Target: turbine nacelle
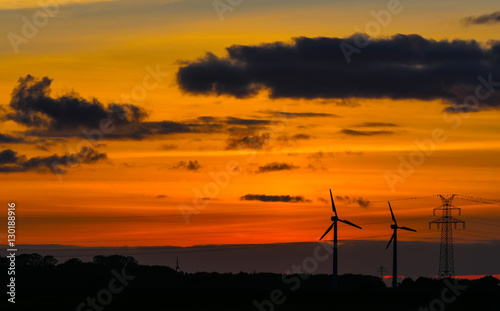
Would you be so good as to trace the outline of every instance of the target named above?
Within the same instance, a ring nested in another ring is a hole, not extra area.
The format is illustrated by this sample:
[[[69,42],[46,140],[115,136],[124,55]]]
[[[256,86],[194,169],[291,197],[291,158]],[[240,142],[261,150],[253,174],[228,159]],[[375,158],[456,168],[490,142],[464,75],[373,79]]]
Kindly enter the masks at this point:
[[[333,228],[337,226],[337,222],[341,222],[346,224],[357,228],[362,229],[361,227],[349,221],[340,219],[338,218],[337,213],[334,202],[332,193],[330,188],[330,194],[332,206],[332,209],[335,214],[335,216],[331,216],[331,219],[332,223],[330,226],[321,237],[319,240],[322,240],[324,236],[326,236],[330,231]]]

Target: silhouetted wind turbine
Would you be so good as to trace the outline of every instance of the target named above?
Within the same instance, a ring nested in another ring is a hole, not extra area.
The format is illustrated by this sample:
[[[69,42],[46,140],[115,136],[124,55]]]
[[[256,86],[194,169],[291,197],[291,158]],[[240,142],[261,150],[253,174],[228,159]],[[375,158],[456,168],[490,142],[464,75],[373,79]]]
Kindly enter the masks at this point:
[[[357,228],[362,229],[362,228],[346,220],[342,220],[338,218],[331,190],[330,188],[330,198],[331,196],[332,209],[335,215],[331,217],[331,221],[333,222],[319,240],[322,240],[325,235],[329,233],[333,227],[333,243],[334,247],[333,262],[333,287],[336,288],[338,287],[338,256],[337,233],[337,222],[339,221],[349,225]]]
[[[395,230],[386,248],[386,251],[394,239],[393,248],[393,271],[392,286],[393,288],[397,288],[397,275],[398,277],[397,268],[397,229],[401,229],[409,231],[417,232],[416,230],[406,227],[398,227],[395,217],[393,213],[392,208],[389,201],[388,202],[392,218],[394,224],[391,225],[391,229]]]
[[[175,270],[177,271],[181,271],[182,273],[182,271],[179,266],[178,255],[177,258]]]

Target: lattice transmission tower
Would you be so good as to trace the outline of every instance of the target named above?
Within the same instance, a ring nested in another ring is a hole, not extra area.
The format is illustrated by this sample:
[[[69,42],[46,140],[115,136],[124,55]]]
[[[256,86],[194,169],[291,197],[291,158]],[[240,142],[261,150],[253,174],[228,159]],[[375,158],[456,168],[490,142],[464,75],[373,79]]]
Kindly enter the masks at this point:
[[[378,272],[380,273],[380,277],[383,282],[384,278],[386,270],[384,265],[380,265],[377,271]]]
[[[442,210],[442,215],[439,219],[429,222],[429,228],[431,228],[432,224],[437,224],[437,229],[441,228],[440,258],[439,259],[439,278],[455,278],[454,265],[453,242],[453,226],[456,230],[458,224],[462,224],[465,230],[465,222],[459,219],[452,217],[452,210],[458,210],[460,216],[461,214],[461,209],[453,206],[451,204],[455,195],[446,198],[441,195],[439,195],[442,201],[442,206],[434,209],[433,214],[435,215],[438,210]]]

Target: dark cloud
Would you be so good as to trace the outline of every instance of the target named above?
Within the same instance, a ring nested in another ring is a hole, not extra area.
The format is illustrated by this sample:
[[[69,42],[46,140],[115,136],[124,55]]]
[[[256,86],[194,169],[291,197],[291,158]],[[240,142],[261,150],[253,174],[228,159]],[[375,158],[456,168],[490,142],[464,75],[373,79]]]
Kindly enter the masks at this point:
[[[7,149],[0,152],[0,165],[16,163],[18,160],[17,153],[10,149]]]
[[[183,169],[191,171],[197,171],[202,168],[201,164],[196,160],[192,161],[182,161],[178,162],[175,166],[172,167],[175,169]]]
[[[455,40],[451,41],[426,39],[418,35],[396,35],[390,38],[374,39],[358,54],[353,54],[351,63],[347,62],[341,47],[347,44],[354,47],[361,35],[357,34],[347,38],[294,38],[292,45],[278,42],[252,46],[235,45],[227,48],[228,57],[217,57],[209,52],[205,57],[186,63],[179,68],[177,75],[178,84],[182,90],[194,94],[228,95],[243,98],[254,96],[261,90],[268,90],[271,98],[333,99],[368,98],[380,98],[430,100],[441,99],[450,107],[464,107],[464,101],[475,94],[476,87],[482,84],[477,77],[482,76],[486,81],[491,80],[489,89],[482,88],[480,105],[466,110],[473,111],[479,109],[496,108],[500,107],[500,92],[492,92],[492,88],[500,86],[500,43],[495,43],[488,47],[483,47],[476,41]],[[457,108],[449,110],[457,113]],[[472,103],[466,102],[470,107]]]
[[[339,132],[346,135],[355,136],[367,136],[386,135],[391,135],[395,133],[392,131],[383,130],[373,131],[354,130],[350,129],[344,129]]]
[[[58,141],[59,143],[61,139],[52,139],[38,138],[36,141],[35,148],[40,149],[38,150],[48,151],[51,149],[50,148],[58,144]],[[95,148],[102,146],[102,144],[97,144],[93,147],[97,147]]]
[[[360,197],[357,201],[358,205],[361,207],[365,207],[365,208],[369,206],[371,202],[366,200],[364,200],[361,198]]]
[[[154,197],[157,199],[161,199],[168,198],[168,196],[166,195],[158,195]]]
[[[462,18],[462,22],[466,25],[478,25],[491,24],[500,23],[500,11],[497,11],[490,14],[486,14],[478,16],[470,16],[463,19]]]
[[[308,140],[313,136],[306,134],[296,134],[291,137],[292,140]]]
[[[56,174],[62,174],[83,163],[94,163],[107,158],[107,155],[88,147],[83,147],[77,154],[67,154],[63,156],[54,155],[46,157],[35,157],[28,159],[23,155],[18,157],[17,152],[10,149],[0,152],[0,172],[7,173],[35,171],[33,172],[45,173],[52,172]]]
[[[328,117],[339,117],[338,115],[326,113],[301,112],[290,112],[272,111],[266,110],[268,111],[262,111],[262,113],[267,113],[265,114],[276,116],[280,116],[287,119],[298,118],[307,118]]]
[[[16,137],[6,134],[1,134],[0,132],[0,143],[23,143],[25,142],[24,138],[20,137]]]
[[[356,204],[361,207],[365,208],[370,206],[371,202],[362,198],[362,197],[356,198],[358,197],[340,196],[335,196],[335,201],[339,201],[348,204]]]
[[[272,162],[259,167],[256,173],[263,173],[275,171],[279,171],[297,169],[298,167],[291,164],[279,162]]]
[[[241,199],[239,200],[252,201],[273,202],[278,202],[299,203],[308,203],[312,201],[306,199],[302,196],[278,195],[268,195],[252,194],[248,194],[239,198]]]
[[[373,122],[364,122],[353,126],[356,127],[395,127],[399,126],[393,123],[374,122]]]
[[[51,96],[51,87],[52,80],[47,77],[39,79],[29,75],[19,79],[18,84],[13,90],[8,110],[2,110],[2,119],[15,121],[30,128],[24,134],[40,138],[55,137],[65,138],[72,137],[82,137],[96,140],[103,139],[132,139],[139,140],[159,135],[165,135],[189,133],[220,133],[226,131],[231,127],[240,127],[254,129],[261,129],[266,126],[274,123],[274,121],[263,119],[248,119],[232,117],[225,118],[209,116],[203,116],[192,120],[174,121],[144,121],[149,115],[144,109],[136,105],[111,103],[106,106],[94,98],[89,100],[85,99],[73,92],[57,98]],[[22,142],[21,138],[0,134],[0,142]]]
[[[227,117],[226,123],[230,125],[238,125],[253,126],[264,125],[268,125],[272,124],[272,121],[268,120],[250,119],[245,119],[229,117],[228,119]]]
[[[78,129],[85,128],[98,128],[102,119],[108,119],[117,125],[130,125],[138,123],[148,115],[142,108],[132,105],[126,104],[122,105],[116,104],[111,104],[105,107],[96,99],[87,100],[82,98],[77,93],[72,93],[64,95],[58,98],[52,98],[50,87],[52,80],[47,77],[41,79],[37,79],[30,75],[19,79],[18,84],[14,89],[11,95],[11,100],[9,106],[12,109],[5,115],[5,119],[14,121],[32,128],[57,131]]]
[[[312,136],[307,134],[306,134],[301,133],[290,136],[286,135],[282,135],[278,137],[277,136],[277,141],[282,143],[286,145],[287,144],[291,142],[295,142],[301,140],[308,140],[312,138]]]
[[[348,98],[341,98],[343,99],[333,101],[334,104],[338,106],[347,107],[359,107],[360,105],[358,102]],[[324,104],[330,104],[333,102],[323,101]]]
[[[263,132],[246,128],[248,129],[232,129],[229,136],[227,140],[226,150],[235,150],[250,149],[259,150],[263,149],[265,145],[269,142],[271,138],[271,134],[267,132]]]

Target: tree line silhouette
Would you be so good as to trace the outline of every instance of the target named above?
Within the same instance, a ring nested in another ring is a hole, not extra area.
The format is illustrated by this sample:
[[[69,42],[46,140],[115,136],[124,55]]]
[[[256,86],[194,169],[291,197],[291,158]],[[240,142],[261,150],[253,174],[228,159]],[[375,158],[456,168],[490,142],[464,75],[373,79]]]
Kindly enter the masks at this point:
[[[273,305],[273,310],[333,310],[361,310],[426,310],[432,301],[442,299],[442,292],[447,286],[443,280],[420,277],[415,280],[407,278],[400,283],[397,290],[390,290],[379,277],[364,275],[345,274],[339,277],[339,290],[332,290],[332,276],[327,274],[307,275],[285,275],[273,273],[217,273],[201,272],[191,273],[177,272],[172,267],[140,265],[134,257],[119,255],[95,256],[91,262],[83,262],[75,257],[61,263],[52,255],[22,254],[16,257],[16,290],[17,294],[15,310],[76,310],[77,306],[88,297],[94,297],[102,288],[108,288],[110,280],[113,276],[112,269],[135,277],[126,288],[119,294],[114,295],[111,303],[105,307],[105,311],[112,310],[259,310],[255,303],[270,299],[270,293],[277,289],[281,291],[285,300],[278,305]],[[500,284],[498,279],[489,276],[476,280],[460,280],[461,291],[453,301],[445,304],[446,310],[473,310],[500,311]],[[2,284],[7,284],[7,269],[10,259],[0,256],[0,267],[2,271]],[[7,297],[0,302],[0,306],[7,305]],[[264,307],[260,310],[271,311],[270,307]]]

